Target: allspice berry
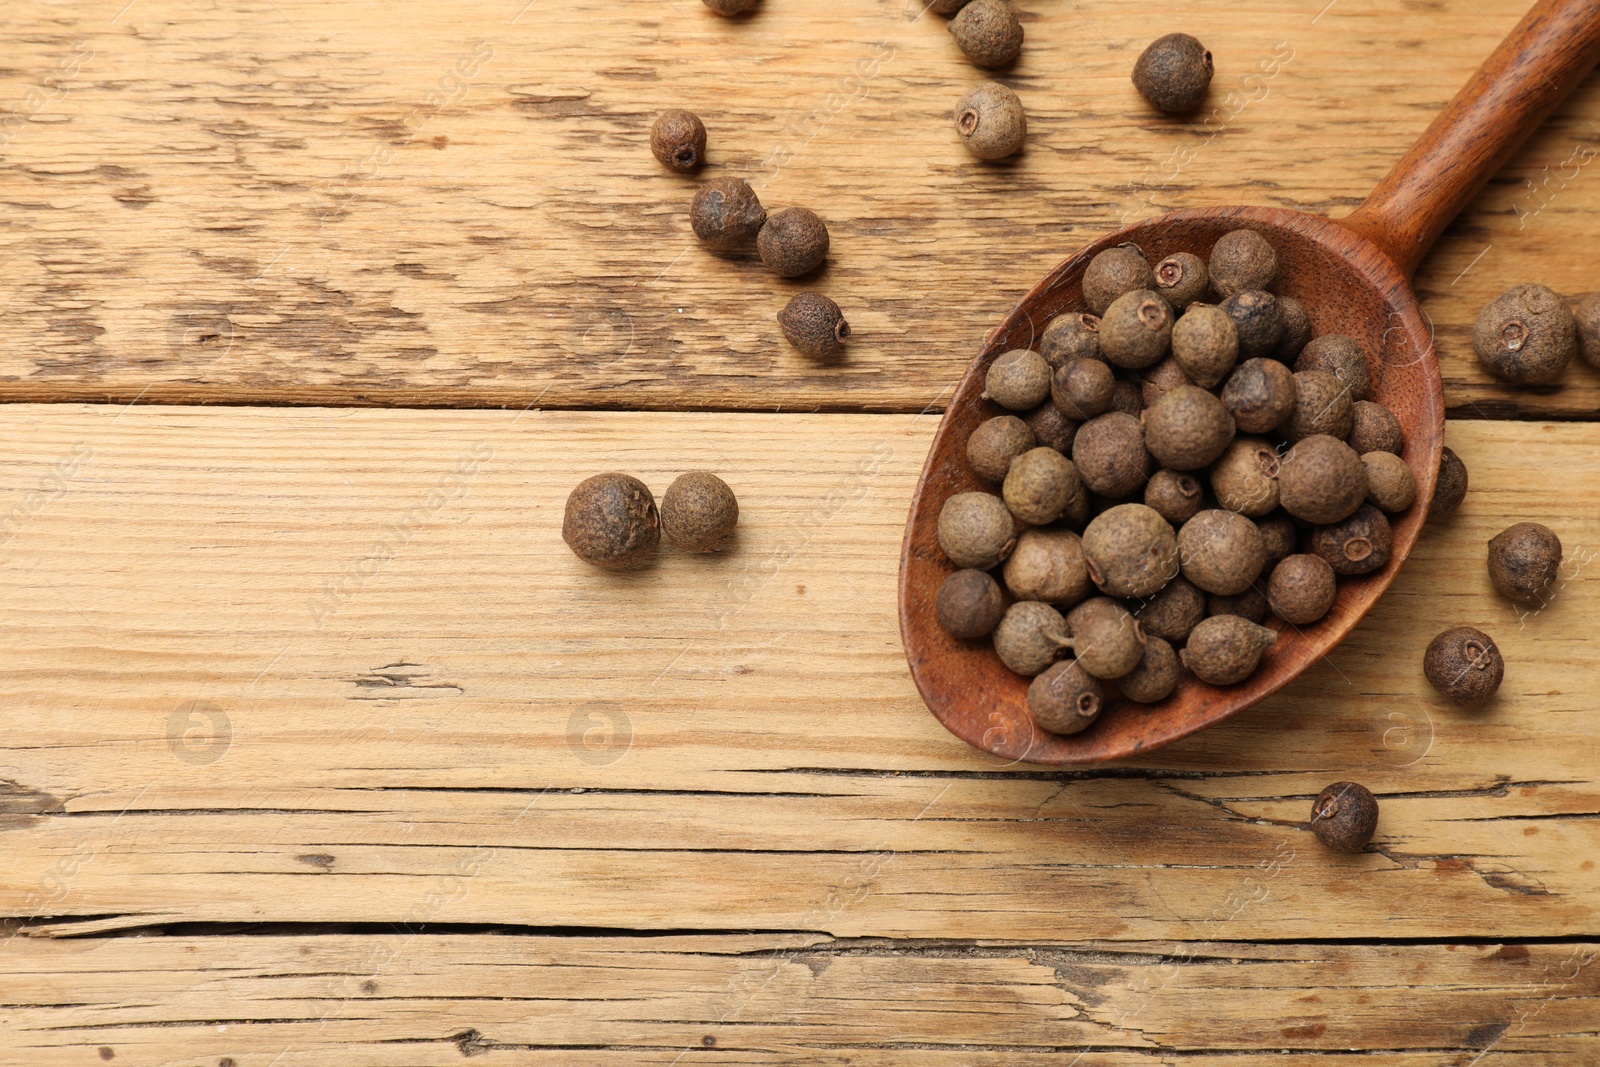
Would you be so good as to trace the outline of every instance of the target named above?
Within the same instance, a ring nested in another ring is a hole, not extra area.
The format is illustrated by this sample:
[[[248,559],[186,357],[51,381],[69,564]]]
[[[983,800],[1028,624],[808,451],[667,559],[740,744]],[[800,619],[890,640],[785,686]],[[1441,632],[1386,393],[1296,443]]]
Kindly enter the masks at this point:
[[[1171,307],[1154,290],[1144,289],[1125,293],[1114,300],[1102,317],[1100,331],[1101,350],[1109,362],[1124,368],[1136,369],[1150,366],[1160,361],[1168,352],[1174,321]]]
[[[1447,630],[1436,636],[1426,649],[1423,662],[1425,676],[1432,687],[1456,705],[1466,707],[1478,705],[1490,699],[1500,688],[1504,675],[1504,661],[1496,644],[1488,635],[1472,627],[1458,626]]]
[[[1225,615],[1237,616],[1259,624],[1264,622],[1268,614],[1269,606],[1266,596],[1253,585],[1240,593],[1228,596],[1208,594],[1206,598],[1208,616]]]
[[[760,0],[704,0],[705,5],[719,15],[730,16],[740,14],[755,7]]]
[[[1328,435],[1342,440],[1347,438],[1353,426],[1353,398],[1348,386],[1329,372],[1310,369],[1293,374],[1296,401],[1290,416],[1280,428],[1282,435],[1291,442],[1317,434]]]
[[[1553,381],[1565,368],[1578,348],[1577,325],[1573,312],[1559,295],[1544,285],[1529,284],[1514,287],[1492,301],[1479,316],[1473,329],[1473,344],[1480,362],[1489,373],[1502,380],[1518,384],[1537,384]]]
[[[1206,389],[1213,389],[1227,378],[1233,370],[1238,357],[1239,343],[1238,332],[1230,316],[1220,307],[1213,305],[1193,306],[1174,324],[1171,335],[1172,355],[1192,382]]]
[[[1328,435],[1316,434],[1299,441],[1282,459],[1278,476],[1280,505],[1291,515],[1304,521],[1317,524],[1336,523],[1354,513],[1364,502],[1367,491],[1366,469],[1359,456],[1344,442]]]
[[[1174,388],[1192,383],[1180,364],[1173,357],[1169,356],[1140,373],[1140,394],[1144,409],[1150,407],[1160,396]]]
[[[691,223],[694,233],[709,249],[719,252],[732,252],[744,250],[754,242],[767,219],[766,213],[753,189],[741,178],[721,178],[707,181],[695,195],[691,207]]]
[[[1371,375],[1366,355],[1360,343],[1348,335],[1331,334],[1313,339],[1307,344],[1294,364],[1297,372],[1321,370],[1332,374],[1347,386],[1353,401],[1366,400],[1371,388]]]
[[[1055,449],[1038,446],[1013,460],[1003,483],[1003,497],[1006,505],[1020,522],[1037,526],[1053,523],[1064,514],[1071,500],[1081,492],[1079,476],[1072,462]]]
[[[952,636],[965,641],[987,637],[997,626],[1005,610],[1005,597],[998,582],[984,570],[962,569],[948,576],[941,585],[936,600],[937,615],[941,623]]]
[[[1228,296],[1222,306],[1233,321],[1239,336],[1239,353],[1241,360],[1271,356],[1283,339],[1286,327],[1284,316],[1277,298],[1271,293],[1256,289],[1246,289]],[[1213,266],[1213,283],[1217,278]]]
[[[1295,407],[1296,393],[1293,374],[1283,363],[1267,358],[1253,358],[1239,365],[1229,378],[1220,395],[1223,402],[1233,416],[1240,432],[1255,434],[1265,433],[1276,429],[1288,420]]]
[[[1234,437],[1235,425],[1231,415],[1217,395],[1195,385],[1184,385],[1166,392],[1142,413],[1145,447],[1163,467],[1178,471],[1196,470],[1208,465],[1220,455]]]
[[[1083,533],[1082,546],[1089,576],[1102,592],[1115,597],[1146,597],[1155,594],[1178,573],[1178,548],[1174,529],[1158,512],[1143,504],[1124,504],[1111,507],[1091,520]]]
[[[1314,834],[1323,845],[1335,851],[1345,853],[1359,853],[1364,851],[1374,835],[1379,815],[1378,803],[1372,793],[1362,785],[1350,782],[1337,782],[1323,789],[1313,804],[1310,826]]]
[[[931,0],[926,9],[943,16],[952,16],[967,4],[970,0]]]
[[[1158,38],[1143,51],[1136,62],[1132,75],[1133,84],[1147,102],[1160,111],[1175,114],[1185,114],[1197,108],[1204,97],[1213,75],[1213,57],[1201,42],[1187,34],[1175,33]]]
[[[641,565],[653,555],[659,543],[661,520],[652,494],[644,483],[626,474],[611,472],[587,478],[573,489],[566,502],[562,532],[563,540],[579,558],[590,564],[609,569],[625,569]]]
[[[1139,625],[1120,603],[1106,597],[1096,597],[1085,601],[1067,614],[1066,623],[1072,649],[1079,665],[1090,674],[1101,679],[1114,679],[1122,677],[1136,668],[1143,656],[1146,637]]]
[[[1259,437],[1241,437],[1235,439],[1217,460],[1210,473],[1210,482],[1220,508],[1254,518],[1267,515],[1278,506],[1278,487],[1277,478],[1281,462],[1278,453],[1268,441]]]
[[[828,297],[814,292],[803,292],[795,295],[778,315],[780,326],[788,342],[803,354],[818,359],[830,357],[841,350],[843,342],[851,335],[851,329],[838,305]]]
[[[1144,503],[1152,508],[1174,527],[1180,526],[1194,516],[1204,505],[1204,489],[1194,475],[1161,468],[1151,476],[1145,487]]]
[[[1008,87],[992,81],[983,83],[969,91],[958,103],[954,117],[955,127],[965,147],[978,159],[989,161],[1006,158],[1023,148],[1027,132],[1026,114],[1018,95]]]
[[[1188,581],[1205,592],[1226,596],[1241,594],[1258,578],[1265,564],[1265,547],[1260,530],[1250,519],[1229,511],[1213,509],[1200,512],[1179,530],[1177,540],[1181,572]]]
[[[1028,703],[1030,712],[1039,726],[1055,734],[1068,735],[1080,732],[1093,723],[1104,706],[1105,694],[1103,686],[1075,661],[1057,663],[1035,678],[1028,688]]]
[[[1124,244],[1101,251],[1093,257],[1085,270],[1082,281],[1083,298],[1092,313],[1101,317],[1117,298],[1129,292],[1152,289],[1155,284],[1153,270],[1141,250],[1134,244]]]
[[[1164,639],[1147,635],[1142,659],[1133,671],[1117,679],[1117,687],[1126,699],[1141,703],[1156,703],[1168,697],[1177,686],[1181,673],[1181,664],[1173,646]]]
[[[1059,658],[1064,649],[1070,645],[1066,623],[1060,613],[1045,603],[1021,601],[1011,605],[1005,612],[993,633],[994,647],[1002,662],[1015,673],[1030,677],[1040,674]]]
[[[1337,593],[1337,580],[1334,570],[1326,560],[1310,553],[1287,556],[1274,567],[1268,585],[1268,598],[1272,611],[1286,622],[1298,626],[1308,625],[1323,619],[1334,605]]]
[[[1542,606],[1548,602],[1563,556],[1561,540],[1545,525],[1529,522],[1513,524],[1488,542],[1488,568],[1492,583],[1500,594],[1518,603],[1531,606]]]
[[[1128,497],[1143,488],[1150,469],[1150,456],[1144,445],[1143,431],[1138,419],[1125,413],[1112,411],[1084,423],[1079,428],[1073,444],[1072,457],[1082,483],[1094,493],[1113,499]]]
[[[1004,560],[1015,545],[1017,528],[1010,511],[999,497],[988,493],[970,492],[952,495],[942,506],[937,528],[938,540],[947,557],[958,567],[988,570]]]
[[[1160,591],[1138,608],[1137,618],[1147,637],[1160,638],[1175,645],[1184,643],[1195,626],[1207,615],[1207,596],[1182,576],[1174,578]]]
[[[1042,403],[1050,394],[1052,375],[1051,367],[1038,353],[1028,349],[1012,349],[996,357],[986,372],[984,397],[993,401],[1002,407],[1015,411],[1028,411]]]
[[[1172,307],[1180,312],[1205,296],[1209,287],[1209,274],[1204,260],[1192,253],[1180,252],[1169,256],[1159,262],[1154,269],[1155,280],[1154,288]]]
[[[1361,400],[1352,404],[1352,426],[1346,441],[1360,454],[1377,451],[1388,452],[1399,456],[1404,450],[1404,435],[1397,416],[1388,408],[1376,402]]]
[[[1283,338],[1271,354],[1272,358],[1287,364],[1293,363],[1313,337],[1312,324],[1307,306],[1295,297],[1279,296],[1278,301],[1284,319],[1285,329]]]
[[[1054,318],[1041,334],[1038,350],[1053,369],[1075,358],[1102,359],[1098,335],[1100,320],[1098,315],[1062,313]]]
[[[1276,278],[1278,267],[1277,256],[1272,246],[1259,232],[1248,229],[1238,229],[1225,234],[1213,246],[1208,266],[1212,284],[1219,294],[1226,298],[1248,290],[1266,290]]]
[[[1392,529],[1386,517],[1371,505],[1364,505],[1349,517],[1337,523],[1316,527],[1309,542],[1311,551],[1329,563],[1336,573],[1349,576],[1370,573],[1387,565],[1392,553]]]
[[[1427,520],[1431,521],[1447,517],[1455,511],[1463,501],[1468,488],[1468,473],[1464,464],[1452,449],[1447,446],[1442,448],[1440,468],[1434,495]]]
[[[653,124],[651,136],[651,149],[658,161],[674,171],[689,172],[698,168],[704,159],[707,140],[706,129],[698,116],[686,110],[670,109],[662,113]]]
[[[966,450],[969,463],[975,473],[986,481],[996,484],[1003,483],[1012,461],[1038,445],[1034,431],[1021,419],[1013,415],[1002,415],[984,421],[969,435]]]
[[[998,68],[1010,65],[1020,54],[1024,36],[1023,28],[1008,4],[1002,0],[970,0],[949,24],[948,28],[963,52],[974,64],[986,68]]]
[[[1299,530],[1293,519],[1280,511],[1256,521],[1257,527],[1261,532],[1266,552],[1264,571],[1269,571],[1284,559],[1298,551],[1299,537]]]
[[[1104,413],[1109,407],[1116,383],[1115,375],[1109,364],[1096,359],[1077,358],[1069,361],[1056,368],[1052,378],[1051,397],[1054,404],[1068,417],[1081,421],[1085,421]]]
[[[1278,632],[1237,616],[1219,615],[1204,619],[1195,626],[1181,655],[1182,663],[1203,681],[1213,685],[1232,685],[1244,680],[1257,670],[1262,654],[1276,642]]]
[[[667,536],[680,546],[698,552],[711,552],[722,546],[732,535],[738,522],[739,508],[734,492],[721,478],[709,472],[699,471],[682,474],[669,487],[662,499],[660,507],[660,524]]]
[[[1415,501],[1416,489],[1415,480],[1410,468],[1399,456],[1389,452],[1368,452],[1361,457],[1366,470],[1368,484],[1367,501],[1380,510],[1392,514],[1404,511]]]
[[[1023,419],[1036,436],[1038,444],[1053,448],[1066,454],[1070,454],[1079,424],[1066,416],[1053,404],[1046,403]]]
[[[1132,381],[1125,379],[1119,379],[1113,393],[1110,411],[1115,412],[1122,412],[1136,416],[1143,410],[1142,393],[1141,386]]]
[[[757,249],[763,264],[779,277],[794,278],[807,274],[823,264],[829,249],[829,233],[821,218],[808,209],[795,207],[784,209],[771,216],[760,229],[757,238]]]
[[[1600,369],[1600,293],[1587,295],[1574,301],[1572,306],[1577,332],[1579,353],[1587,363]]]
[[[1035,601],[1070,607],[1082,601],[1093,591],[1080,538],[1072,531],[1055,528],[1024,529],[1018,536],[1016,546],[1005,562],[1003,575],[1007,589],[1020,600]]]

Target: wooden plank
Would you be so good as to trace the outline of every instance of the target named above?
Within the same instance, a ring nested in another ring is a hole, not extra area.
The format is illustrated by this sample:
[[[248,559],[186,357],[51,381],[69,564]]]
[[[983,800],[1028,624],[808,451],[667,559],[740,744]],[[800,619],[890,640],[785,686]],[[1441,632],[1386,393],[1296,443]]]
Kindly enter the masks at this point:
[[[846,1062],[874,1065],[1014,1063],[1120,1065],[1191,1063],[1356,1064],[1433,1067],[1442,1063],[1588,1065],[1600,1052],[1592,1021],[1600,1010],[1600,944],[1262,945],[1243,943],[899,943],[768,936],[603,938],[395,933],[390,935],[232,936],[13,941],[0,956],[6,1047],[41,1067],[91,1062],[280,1064],[443,1065],[482,1055],[485,1063],[670,1064],[702,1054],[736,1064]]]
[[[8,861],[0,875],[0,915],[66,932],[190,921],[505,923],[550,926],[809,931],[845,936],[1069,938],[1592,937],[1600,892],[1593,642],[1600,521],[1584,495],[1600,473],[1600,430],[1580,424],[1453,423],[1449,439],[1471,468],[1474,489],[1458,517],[1430,534],[1388,598],[1333,658],[1263,706],[1138,763],[1064,773],[1005,764],[956,742],[920,705],[907,673],[893,615],[899,540],[910,491],[933,426],[932,417],[56,407],[15,406],[0,429],[0,501],[14,508],[0,566],[0,760]],[[632,469],[659,491],[681,469],[720,470],[742,498],[737,547],[711,559],[669,552],[643,573],[611,576],[582,566],[558,540],[560,510],[569,487],[596,470]],[[1488,590],[1482,544],[1514,517],[1546,520],[1565,538],[1571,563],[1550,608],[1524,620]],[[1455,712],[1427,691],[1417,664],[1432,632],[1459,620],[1495,633],[1511,665],[1501,699],[1484,712]],[[1314,793],[1344,777],[1364,781],[1384,798],[1378,850],[1352,859],[1321,851],[1301,826]]]
[[[1090,238],[1131,220],[1182,207],[1248,202],[1343,214],[1359,201],[1515,21],[1527,0],[1396,6],[1379,0],[1266,0],[1175,13],[1100,0],[1068,5],[1022,3],[1029,43],[1010,80],[1028,101],[1032,142],[1022,158],[1005,166],[974,165],[948,128],[952,104],[979,76],[915,0],[793,0],[732,23],[687,0],[656,4],[479,0],[392,13],[376,0],[241,0],[200,8],[174,0],[19,5],[0,15],[9,53],[0,81],[1,288],[8,294],[8,343],[0,358],[0,399],[437,405],[920,411],[940,404],[985,331],[1049,268]],[[1600,82],[1592,78],[1509,165],[1447,236],[1417,281],[1443,358],[1450,405],[1458,414],[1592,416],[1600,404],[1594,371],[1574,366],[1561,386],[1509,390],[1487,380],[1471,355],[1469,330],[1480,307],[1509,285],[1538,280],[1570,293],[1594,288],[1588,250],[1600,236],[1600,183],[1593,178]],[[713,131],[711,176],[750,175],[772,207],[808,203],[828,217],[835,249],[825,276],[793,284],[696,249],[684,216],[695,181],[663,172],[646,151],[648,123],[668,105],[700,109]],[[1135,96],[1127,75],[1142,44],[1178,26],[1202,36],[1218,56],[1212,111],[1189,124],[1155,116]],[[857,333],[842,366],[813,367],[782,343],[773,316],[797,288],[819,288],[841,299]]]

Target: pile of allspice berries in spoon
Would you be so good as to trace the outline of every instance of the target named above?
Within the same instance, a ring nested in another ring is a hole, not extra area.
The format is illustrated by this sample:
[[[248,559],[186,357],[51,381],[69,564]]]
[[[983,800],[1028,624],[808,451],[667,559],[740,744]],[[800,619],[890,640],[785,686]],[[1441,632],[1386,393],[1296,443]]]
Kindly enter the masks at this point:
[[[1368,355],[1353,336],[1312,334],[1311,317],[1301,300],[1272,293],[1279,265],[1274,248],[1260,233],[1243,228],[1220,237],[1207,260],[1183,251],[1152,264],[1136,245],[1122,245],[1096,254],[1082,276],[1084,311],[1058,314],[1032,348],[1004,352],[987,369],[985,397],[997,411],[970,434],[966,450],[972,472],[993,489],[953,495],[943,506],[937,527],[940,546],[955,568],[937,594],[940,623],[958,640],[989,640],[1007,668],[1032,679],[1028,708],[1040,726],[1056,734],[1075,734],[1093,723],[1114,692],[1131,701],[1150,704],[1168,698],[1187,671],[1212,686],[1235,685],[1252,675],[1279,632],[1265,624],[1270,614],[1293,628],[1317,624],[1334,606],[1338,580],[1384,568],[1393,548],[1389,516],[1413,507],[1416,489],[1397,415],[1369,398],[1372,384]]]

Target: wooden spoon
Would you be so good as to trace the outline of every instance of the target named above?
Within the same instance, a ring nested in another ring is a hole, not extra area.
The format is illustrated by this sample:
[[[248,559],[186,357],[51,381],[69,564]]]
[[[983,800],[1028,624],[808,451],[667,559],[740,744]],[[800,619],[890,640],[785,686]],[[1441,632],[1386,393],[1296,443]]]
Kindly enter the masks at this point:
[[[979,748],[1016,761],[1055,765],[1106,761],[1148,751],[1230,717],[1279,689],[1336,646],[1388,588],[1419,536],[1435,487],[1443,440],[1443,389],[1428,326],[1408,281],[1441,232],[1509,156],[1600,60],[1600,0],[1542,0],[1535,5],[1355,213],[1337,221],[1280,208],[1228,207],[1181,211],[1127,227],[1093,243],[1051,272],[995,329],[961,381],[935,438],[910,512],[901,565],[899,618],[912,674],[927,705],[952,733]],[[1275,246],[1280,265],[1276,291],[1305,301],[1316,332],[1354,335],[1377,359],[1371,398],[1394,410],[1406,433],[1404,458],[1416,478],[1417,503],[1393,521],[1394,551],[1386,568],[1361,578],[1341,579],[1336,605],[1324,620],[1303,630],[1273,620],[1281,635],[1251,679],[1232,687],[1212,687],[1191,677],[1160,705],[1114,703],[1083,733],[1064,737],[1037,728],[1026,706],[1028,681],[1004,668],[989,643],[956,641],[938,623],[934,606],[939,585],[954,569],[937,545],[936,526],[942,504],[954,493],[989,489],[967,467],[964,442],[981,420],[1001,412],[981,396],[988,364],[999,353],[1031,345],[1056,313],[1082,311],[1081,275],[1095,253],[1125,242],[1136,243],[1153,263],[1179,250],[1207,256],[1218,236],[1240,227],[1258,230]]]

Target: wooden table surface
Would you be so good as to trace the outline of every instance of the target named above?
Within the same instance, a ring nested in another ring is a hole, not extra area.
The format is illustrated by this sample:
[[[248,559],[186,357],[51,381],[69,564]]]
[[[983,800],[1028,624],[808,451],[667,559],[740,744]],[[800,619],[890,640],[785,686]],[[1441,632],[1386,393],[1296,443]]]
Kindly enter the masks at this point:
[[[1002,763],[956,741],[925,711],[909,679],[894,617],[898,551],[909,499],[943,402],[985,332],[1054,262],[1117,223],[1179,207],[1248,202],[1347,214],[1522,13],[1523,0],[1254,0],[1228,5],[1019,0],[1029,40],[1015,72],[1033,133],[1020,160],[979,167],[956,144],[947,113],[978,74],[916,0],[765,0],[757,17],[723,21],[694,0],[472,0],[448,5],[347,0],[44,0],[0,11],[0,293],[5,293],[0,426],[0,915],[0,1064],[160,1067],[729,1064],[1411,1067],[1600,1063],[1600,729],[1593,619],[1600,615],[1600,372],[1576,363],[1556,386],[1510,389],[1479,371],[1469,333],[1481,305],[1516,282],[1593,291],[1600,224],[1600,78],[1589,79],[1447,233],[1418,276],[1472,490],[1457,517],[1431,528],[1391,593],[1335,654],[1257,709],[1136,762],[1068,771]],[[609,468],[633,471],[659,492],[683,469],[717,470],[741,497],[734,549],[616,576],[587,569],[559,541],[562,501],[578,479]],[[665,173],[648,154],[648,123],[665,106],[694,107],[712,130],[710,175],[749,175],[769,206],[813,205],[834,234],[828,269],[796,284],[695,248],[685,216],[694,180]],[[1152,115],[1126,79],[1142,44],[1176,28],[1196,33],[1218,56],[1211,114],[1188,124]],[[1492,632],[1510,662],[1502,695],[1480,712],[1449,708],[1421,680],[1420,654],[1433,632],[1460,622]],[[1522,614],[1488,589],[1483,542],[1522,518],[1552,525],[1568,554],[1547,609]],[[1338,778],[1368,783],[1384,812],[1374,847],[1353,858],[1323,851],[1304,828],[1312,795]],[[783,345],[773,315],[801,287],[838,298],[857,332],[844,363],[818,368]]]

